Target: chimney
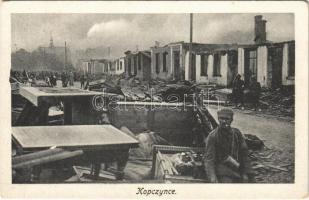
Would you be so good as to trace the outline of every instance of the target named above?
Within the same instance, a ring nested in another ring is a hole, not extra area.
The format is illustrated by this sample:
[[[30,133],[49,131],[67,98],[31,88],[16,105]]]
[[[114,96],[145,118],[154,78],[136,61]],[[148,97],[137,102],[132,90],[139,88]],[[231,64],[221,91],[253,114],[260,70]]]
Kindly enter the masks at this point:
[[[255,17],[255,36],[254,40],[256,44],[258,44],[265,43],[266,41],[266,23],[267,21],[262,19],[263,17],[262,15],[258,15],[256,16]]]
[[[160,46],[160,42],[159,41],[155,41],[155,47],[159,47]]]

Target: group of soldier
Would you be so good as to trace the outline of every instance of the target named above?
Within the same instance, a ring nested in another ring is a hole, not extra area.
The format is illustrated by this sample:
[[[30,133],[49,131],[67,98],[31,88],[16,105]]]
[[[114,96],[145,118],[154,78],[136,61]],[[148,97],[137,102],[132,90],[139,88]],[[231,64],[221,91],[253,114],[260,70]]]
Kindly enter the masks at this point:
[[[74,86],[74,81],[75,77],[73,72],[72,71],[70,72],[63,72],[60,74],[60,78],[62,83],[62,87]],[[46,75],[45,77],[45,81],[49,86],[54,87],[57,85],[57,75],[54,73],[50,73],[50,75]]]
[[[233,86],[232,95],[234,100],[235,106],[234,108],[241,107],[242,111],[244,108],[244,97],[245,83],[242,79],[240,74],[237,74],[233,82]],[[261,91],[261,86],[259,82],[258,83],[256,77],[252,76],[250,79],[249,88],[248,86],[249,91],[247,94],[247,95],[249,102],[251,102],[252,105],[254,110],[258,110],[261,111],[261,109],[259,107],[259,99]]]
[[[69,83],[69,86],[74,86],[74,74],[72,71],[68,73],[67,72],[63,72],[61,75],[62,87],[67,87]]]

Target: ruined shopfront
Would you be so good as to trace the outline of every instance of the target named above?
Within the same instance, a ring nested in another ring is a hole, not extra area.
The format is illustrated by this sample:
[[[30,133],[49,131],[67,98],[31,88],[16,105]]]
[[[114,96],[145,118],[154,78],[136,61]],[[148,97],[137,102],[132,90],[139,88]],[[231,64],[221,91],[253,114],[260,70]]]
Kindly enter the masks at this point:
[[[267,40],[266,27],[267,22],[261,14],[254,17],[254,44],[230,45],[221,45],[221,47],[205,50],[199,53],[193,65],[196,69],[196,82],[201,83],[211,83],[222,86],[231,87],[233,80],[237,74],[240,74],[245,82],[245,86],[249,86],[251,77],[255,77],[262,87],[277,88],[284,86],[294,86],[295,64],[295,41],[273,42]]]
[[[247,45],[232,45],[227,48],[221,48],[199,52],[195,57],[196,81],[198,83],[214,84],[231,88],[233,80],[237,74],[240,74],[245,82],[246,87],[250,84],[251,77],[256,77],[258,82],[260,82],[262,87],[277,88],[283,86],[287,86],[294,85],[295,65],[295,41],[285,41],[287,42],[255,44]]]
[[[129,77],[134,76],[142,80],[150,80],[151,76],[151,59],[150,52],[148,51],[140,51],[134,52],[129,51],[125,52],[125,69],[126,77]]]
[[[171,43],[161,47],[157,46],[151,47],[151,54],[152,64],[151,66],[152,78],[156,79],[157,78],[165,80],[183,80],[184,78],[184,61],[185,57],[184,46],[184,42],[180,42],[176,43]]]
[[[282,86],[287,86],[294,85],[295,65],[295,41],[285,41],[287,42],[273,43],[258,44],[243,46],[238,47],[238,62],[239,60],[238,69],[239,73],[244,77],[245,84],[249,85],[251,76],[256,77],[258,82],[260,82],[261,86],[263,87],[278,88]]]
[[[220,67],[220,65],[228,65],[227,56],[224,58],[226,51],[236,45],[224,44],[212,44],[192,43],[191,67],[189,67],[189,43],[181,42],[171,43],[161,47],[156,46],[151,48],[152,68],[152,78],[156,79],[157,78],[165,80],[183,80],[196,81],[197,83],[204,82],[209,83],[208,74],[214,74],[210,77],[216,80],[213,81],[226,85],[226,77],[221,78],[221,73],[220,69],[225,67],[224,66]],[[214,69],[206,66],[200,67],[201,63],[209,66],[208,62],[214,63],[217,67]],[[214,53],[214,50],[218,50],[218,51]],[[203,57],[203,61],[201,60],[201,56]],[[213,60],[212,55],[214,58]]]
[[[238,71],[237,69],[238,59],[237,45],[231,45],[227,48],[225,44],[222,48],[215,48],[200,52],[198,52],[195,58],[196,78],[196,82],[199,83],[215,84],[223,86],[231,86],[232,82]]]
[[[83,60],[82,63],[82,69],[85,75],[86,74],[100,74],[107,73],[109,72],[109,68],[110,62],[108,60],[104,59],[90,59],[88,60]]]
[[[120,58],[119,58],[115,60],[114,59],[115,73],[117,75],[121,74],[125,72],[125,59],[126,58],[122,57]]]

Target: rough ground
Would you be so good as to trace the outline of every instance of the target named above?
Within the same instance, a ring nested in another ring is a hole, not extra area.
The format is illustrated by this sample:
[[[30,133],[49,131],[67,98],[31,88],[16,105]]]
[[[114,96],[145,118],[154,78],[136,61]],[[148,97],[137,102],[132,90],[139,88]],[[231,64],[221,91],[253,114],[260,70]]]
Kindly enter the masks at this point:
[[[295,135],[294,129],[295,127],[294,123],[283,120],[279,120],[275,118],[269,118],[248,114],[239,110],[234,110],[234,120],[232,126],[239,129],[244,134],[252,134],[258,136],[262,140],[263,140],[266,147],[259,151],[252,152],[250,156],[254,169],[255,167],[257,182],[264,183],[294,183],[294,177]],[[217,106],[210,106],[208,111],[217,119]]]

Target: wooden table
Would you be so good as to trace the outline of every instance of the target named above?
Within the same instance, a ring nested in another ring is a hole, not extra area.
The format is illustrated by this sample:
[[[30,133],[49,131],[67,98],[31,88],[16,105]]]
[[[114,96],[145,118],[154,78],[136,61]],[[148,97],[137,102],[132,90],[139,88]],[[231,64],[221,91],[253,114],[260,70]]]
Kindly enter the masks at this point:
[[[100,169],[101,163],[117,161],[117,171],[123,171],[127,161],[129,149],[138,146],[138,141],[132,137],[115,128],[111,125],[72,125],[70,126],[38,126],[16,127],[12,127],[12,131],[13,141],[18,148],[19,154],[23,154],[25,152],[34,152],[39,151],[53,147],[61,148],[69,151],[78,150],[83,150],[84,154],[83,157],[73,164],[81,164],[90,163],[94,168],[94,177],[98,176]]]
[[[138,141],[132,137],[124,133],[118,129],[111,125],[71,125],[69,126],[38,126],[16,127],[12,127],[12,133],[14,139],[21,148],[25,150],[35,150],[44,149],[56,146],[57,147],[69,149],[120,149],[133,147],[138,145]]]
[[[18,118],[14,124],[14,126],[40,126],[49,124],[49,119],[48,115],[50,107],[55,106],[63,105],[64,112],[63,121],[64,125],[76,125],[97,124],[96,110],[93,104],[93,100],[95,96],[103,95],[99,92],[83,90],[76,88],[57,88],[35,87],[20,87],[20,94],[27,100],[23,110]]]
[[[29,101],[36,106],[39,106],[42,101],[47,101],[51,99],[57,98],[76,97],[82,97],[89,96],[89,97],[97,95],[101,95],[103,93],[97,92],[84,90],[77,88],[62,88],[32,87],[21,87],[20,90],[20,94]]]

